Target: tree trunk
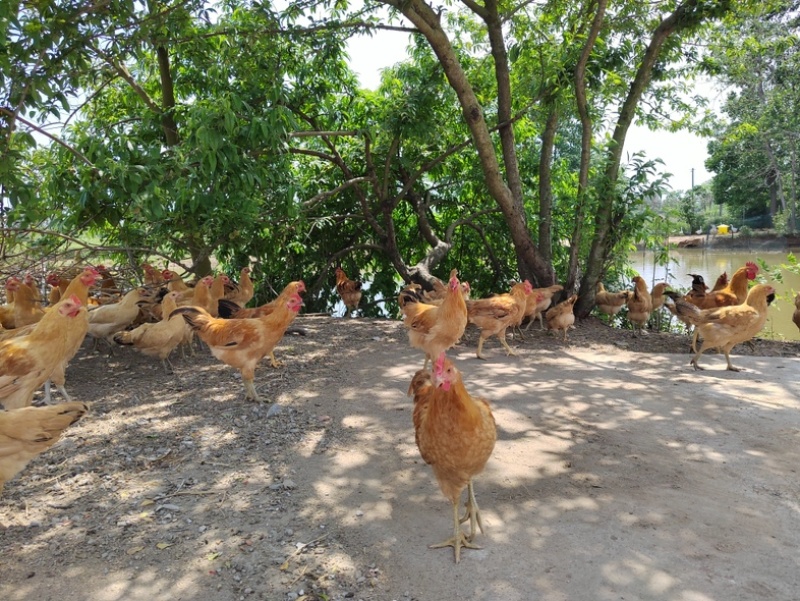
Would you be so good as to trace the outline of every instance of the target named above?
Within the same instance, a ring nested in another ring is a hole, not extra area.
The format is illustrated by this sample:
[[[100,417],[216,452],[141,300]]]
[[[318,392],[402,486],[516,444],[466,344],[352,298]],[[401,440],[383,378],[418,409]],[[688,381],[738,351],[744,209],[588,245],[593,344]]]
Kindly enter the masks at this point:
[[[456,93],[461,106],[465,121],[470,129],[489,193],[499,206],[508,227],[517,258],[518,268],[521,278],[530,279],[537,285],[550,285],[551,269],[541,258],[531,237],[520,196],[516,197],[502,175],[488,126],[484,118],[482,108],[446,34],[441,26],[438,13],[421,0],[383,0],[385,4],[392,6],[404,14],[424,35],[438,59],[451,86]],[[513,174],[506,174],[512,184],[520,177],[514,154],[514,161],[507,161],[506,168],[515,170]],[[497,17],[490,17],[483,8],[470,2],[470,8],[477,11],[481,17],[490,21]],[[493,54],[496,60],[503,58],[494,46],[498,41],[493,39]],[[504,148],[504,157],[510,156],[505,146],[510,138],[501,138]],[[509,85],[507,81],[498,80],[498,85]]]
[[[594,221],[594,235],[579,293],[579,297],[574,310],[577,317],[586,317],[593,309],[596,284],[602,274],[615,241],[613,234],[614,224],[625,215],[614,215],[614,205],[623,149],[627,133],[635,117],[636,108],[650,80],[655,65],[665,41],[676,32],[692,29],[709,19],[718,17],[731,10],[731,2],[706,3],[701,0],[688,0],[679,6],[657,26],[652,36],[619,114],[610,145],[606,154],[604,176],[598,191],[599,204]]]

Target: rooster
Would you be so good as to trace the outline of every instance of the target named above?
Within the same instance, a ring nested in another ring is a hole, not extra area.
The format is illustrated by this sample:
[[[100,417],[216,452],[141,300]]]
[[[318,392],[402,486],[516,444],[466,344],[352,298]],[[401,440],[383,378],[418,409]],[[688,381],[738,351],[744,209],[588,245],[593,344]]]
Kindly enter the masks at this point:
[[[264,357],[269,355],[273,360],[273,366],[278,366],[274,360],[273,350],[299,311],[303,301],[299,295],[293,294],[286,302],[276,307],[269,316],[258,318],[232,319],[214,318],[202,307],[181,307],[172,312],[171,317],[179,314],[208,346],[215,357],[224,363],[239,370],[242,376],[247,400],[260,401],[254,383],[255,368]]]
[[[349,279],[343,270],[338,266],[335,271],[336,283],[336,289],[346,307],[346,313],[353,315],[353,312],[357,312],[359,303],[362,296],[362,282]]]
[[[776,292],[770,285],[759,284],[750,289],[743,304],[702,310],[691,303],[671,295],[675,305],[671,309],[677,316],[696,327],[703,339],[701,346],[689,363],[697,370],[705,369],[699,366],[699,359],[708,348],[720,348],[726,357],[728,371],[742,371],[731,364],[730,351],[736,344],[748,341],[761,331],[767,319],[768,298]]]
[[[413,421],[417,446],[424,461],[431,466],[441,490],[451,503],[453,510],[453,537],[430,548],[453,547],[457,564],[460,560],[460,551],[462,547],[474,549],[479,548],[473,541],[479,529],[483,532],[479,509],[474,494],[472,479],[483,470],[494,448],[496,440],[496,424],[488,403],[482,399],[472,397],[466,390],[459,372],[443,353],[436,359],[433,376],[425,370],[418,371],[413,378],[407,394],[414,395]],[[466,486],[468,490],[465,517],[459,518],[459,503],[462,491]],[[460,522],[470,521],[470,532],[467,536],[461,529]]]

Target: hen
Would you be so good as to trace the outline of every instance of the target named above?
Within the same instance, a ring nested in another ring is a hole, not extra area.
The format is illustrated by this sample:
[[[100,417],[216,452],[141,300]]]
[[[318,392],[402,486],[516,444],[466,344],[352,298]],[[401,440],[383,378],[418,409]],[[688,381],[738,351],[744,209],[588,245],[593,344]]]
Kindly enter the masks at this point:
[[[733,371],[741,371],[733,366],[730,359],[730,351],[736,344],[750,340],[762,330],[767,318],[768,297],[776,292],[770,285],[759,284],[750,289],[743,304],[703,310],[688,302],[674,302],[674,309],[677,315],[696,327],[703,339],[701,346],[689,363],[697,370],[701,370],[699,359],[707,348],[720,348],[726,356],[727,369]]]
[[[161,302],[161,321],[154,323],[145,323],[132,330],[119,332],[112,337],[117,344],[132,346],[143,355],[158,357],[166,373],[172,373],[174,369],[168,357],[176,347],[184,341],[187,326],[183,318],[178,315],[170,317],[177,307],[176,301],[181,293],[174,291],[168,293]]]
[[[800,293],[798,293],[794,299],[795,309],[792,316],[793,323],[800,329]]]
[[[337,267],[335,271],[336,283],[336,289],[346,307],[346,313],[351,315],[358,310],[358,306],[362,296],[362,282],[355,280],[350,280],[341,268]]]
[[[225,298],[235,303],[240,307],[245,307],[249,301],[254,297],[254,286],[250,276],[251,271],[249,267],[243,267],[240,272],[240,277],[238,283],[234,284],[232,291],[225,294]]]
[[[545,330],[544,319],[544,314],[548,309],[552,303],[553,296],[564,289],[563,285],[554,285],[544,288],[533,289],[530,295],[526,297],[525,317],[529,317],[529,321],[526,327],[526,331],[530,328],[533,322],[538,318],[540,325],[540,329]]]
[[[605,288],[602,282],[598,281],[596,286],[595,305],[601,313],[611,316],[618,314],[626,304],[632,292],[626,290],[615,292],[608,292]]]
[[[85,334],[85,308],[77,296],[71,295],[49,310],[27,335],[9,339],[0,343],[0,404],[7,410],[20,408],[30,405],[35,391],[58,370],[63,375],[66,361],[71,357],[73,339],[80,333]]]
[[[16,279],[12,284],[14,287],[14,298],[13,315],[14,327],[17,328],[36,323],[42,318],[44,312],[39,303],[36,289]]]
[[[648,320],[653,309],[652,297],[649,292],[645,281],[642,277],[637,275],[633,278],[634,290],[629,297],[627,301],[628,313],[628,318],[631,323],[633,330],[633,335],[636,336],[638,327],[640,332],[644,331],[643,329]]]
[[[162,272],[162,276],[167,285],[167,288],[169,292],[175,291],[183,293],[191,289],[175,271],[168,269],[164,269]]]
[[[457,270],[453,269],[450,274],[446,295],[439,306],[419,302],[414,295],[401,293],[401,304],[404,315],[404,324],[408,331],[409,342],[413,347],[421,349],[425,354],[424,370],[429,360],[433,361],[459,341],[467,325],[467,310],[462,288],[457,277]]]
[[[171,315],[182,315],[188,324],[209,347],[213,355],[222,362],[239,370],[242,376],[247,398],[256,401],[260,401],[254,385],[255,368],[264,357],[270,355],[297,314],[302,304],[300,295],[294,294],[284,303],[276,307],[269,316],[258,318],[234,319],[213,318],[205,309],[197,307],[184,307],[176,309]]]
[[[495,421],[487,400],[473,398],[465,389],[460,372],[442,355],[435,361],[433,379],[428,371],[419,370],[411,381],[408,394],[414,396],[413,422],[416,442],[423,460],[431,466],[441,490],[451,503],[453,510],[453,537],[430,548],[453,547],[457,564],[460,560],[460,551],[462,547],[475,549],[480,548],[473,543],[478,528],[483,532],[479,509],[474,495],[473,478],[483,470],[494,448],[496,440],[496,428]],[[459,503],[462,491],[467,486],[466,516],[459,518]],[[459,524],[468,519],[470,523],[470,533],[466,536]]]
[[[102,339],[109,341],[113,335],[131,324],[139,316],[140,305],[151,303],[151,293],[146,287],[139,287],[130,291],[117,303],[100,306],[89,312],[89,334],[96,339]]]
[[[563,330],[564,334],[564,341],[567,342],[567,331],[573,325],[575,320],[574,309],[574,305],[578,298],[577,294],[572,296],[548,310],[545,316],[547,323],[548,330],[554,330],[556,331]]]
[[[219,301],[218,305],[220,317],[237,319],[263,317],[270,315],[279,305],[285,304],[292,295],[298,295],[302,294],[307,290],[303,280],[290,282],[274,300],[255,308],[243,308],[227,299],[223,299]]]
[[[514,285],[509,293],[500,294],[489,298],[467,301],[468,321],[481,329],[476,356],[480,359],[484,359],[482,352],[484,341],[492,335],[496,335],[506,350],[508,355],[517,355],[506,342],[506,329],[521,322],[522,316],[525,309],[527,296],[531,294],[532,287],[528,280]]]
[[[27,407],[0,412],[0,494],[5,484],[24,468],[32,459],[55,444],[64,430],[79,420],[89,410],[86,404],[78,402],[71,402],[47,407]]]

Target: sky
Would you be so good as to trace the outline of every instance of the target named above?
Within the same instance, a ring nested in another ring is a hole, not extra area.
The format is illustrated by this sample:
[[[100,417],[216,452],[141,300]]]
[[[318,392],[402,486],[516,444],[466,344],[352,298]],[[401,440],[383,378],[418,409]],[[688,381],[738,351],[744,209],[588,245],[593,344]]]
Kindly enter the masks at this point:
[[[689,132],[672,133],[664,131],[653,132],[646,128],[634,124],[628,132],[624,151],[626,155],[639,151],[644,151],[649,159],[661,158],[664,162],[663,170],[671,173],[670,184],[674,190],[686,190],[691,188],[693,176],[695,185],[699,185],[710,179],[711,175],[705,168],[704,164],[707,157],[707,141]],[[375,89],[379,85],[381,69],[405,60],[408,34],[402,32],[382,31],[373,36],[362,35],[351,38],[348,45],[352,68],[358,74],[361,85],[366,88]]]

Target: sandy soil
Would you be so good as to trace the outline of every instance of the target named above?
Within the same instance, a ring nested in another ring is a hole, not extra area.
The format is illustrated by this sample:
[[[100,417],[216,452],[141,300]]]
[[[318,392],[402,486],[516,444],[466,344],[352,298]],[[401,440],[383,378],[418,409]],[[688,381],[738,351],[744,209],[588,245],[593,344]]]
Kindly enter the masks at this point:
[[[454,564],[452,549],[428,549],[451,533],[451,510],[415,446],[407,387],[423,356],[409,347],[400,322],[300,317],[308,336],[285,338],[276,353],[286,364],[276,371],[265,364],[257,375],[258,391],[273,404],[245,403],[239,375],[200,350],[196,358],[175,359],[176,375],[165,376],[159,364],[122,347],[110,358],[84,347],[68,370],[68,387],[77,399],[92,402],[92,413],[6,487],[0,507],[0,599],[5,601],[272,600],[396,600],[577,601],[654,599],[680,601],[797,600],[800,592],[800,345],[760,341],[732,359],[746,372],[726,372],[721,355],[704,357],[704,373],[689,368],[685,337],[652,333],[637,340],[592,319],[580,323],[567,342],[535,329],[514,344],[520,356],[507,358],[494,339],[485,345],[486,362],[474,358],[476,334],[471,328],[453,354],[470,391],[490,399],[498,426],[498,443],[486,470],[474,483],[486,530],[477,540],[482,550],[463,550],[461,564]]]

